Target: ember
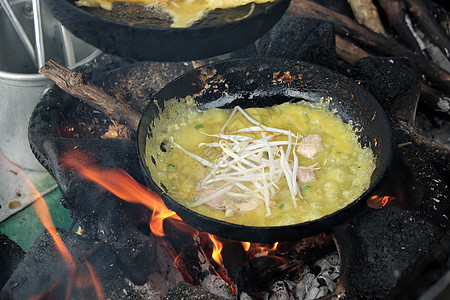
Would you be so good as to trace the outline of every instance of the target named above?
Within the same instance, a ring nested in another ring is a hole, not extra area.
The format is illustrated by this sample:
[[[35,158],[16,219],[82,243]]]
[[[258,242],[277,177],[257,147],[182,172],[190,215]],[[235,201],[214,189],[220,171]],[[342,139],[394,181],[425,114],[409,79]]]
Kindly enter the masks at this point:
[[[379,209],[385,206],[392,200],[396,199],[395,197],[372,195],[367,201],[367,205],[372,208]]]

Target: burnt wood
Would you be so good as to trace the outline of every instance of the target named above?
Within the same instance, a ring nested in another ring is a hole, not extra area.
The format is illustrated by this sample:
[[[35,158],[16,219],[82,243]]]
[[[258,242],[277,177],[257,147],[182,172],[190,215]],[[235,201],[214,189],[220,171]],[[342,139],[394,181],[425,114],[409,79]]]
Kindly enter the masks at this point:
[[[416,64],[427,79],[437,85],[446,92],[450,92],[450,73],[440,68],[430,60],[420,53],[415,53],[394,39],[374,32],[366,27],[347,17],[323,6],[310,1],[293,0],[290,5],[288,12],[293,15],[304,17],[313,17],[329,21],[334,24],[336,32],[348,37],[356,42],[363,47],[367,47],[380,55],[389,56],[405,56],[409,58]]]
[[[106,93],[101,88],[96,86],[86,78],[83,73],[63,67],[53,60],[51,59],[44,64],[39,71],[42,74],[46,76],[57,84],[61,89],[83,101],[106,114],[109,117],[119,123],[122,123],[135,132],[138,127],[140,117],[140,113],[135,110],[125,102],[122,102]]]
[[[351,41],[340,34],[336,34],[335,38],[336,40],[336,53],[338,57],[350,65],[354,65],[358,60],[362,58],[371,56],[371,54],[365,50],[362,49],[357,45]]]
[[[425,1],[421,0],[405,0],[409,8],[409,10],[418,21],[419,19],[419,24],[425,32],[426,36],[431,39],[433,43],[437,45],[448,59],[450,56],[450,40],[448,36],[432,15],[431,15],[429,7]]]
[[[348,2],[352,9],[355,18],[359,23],[364,25],[372,30],[381,34],[386,35],[386,33],[382,24],[377,8],[374,4],[372,0],[349,0]]]

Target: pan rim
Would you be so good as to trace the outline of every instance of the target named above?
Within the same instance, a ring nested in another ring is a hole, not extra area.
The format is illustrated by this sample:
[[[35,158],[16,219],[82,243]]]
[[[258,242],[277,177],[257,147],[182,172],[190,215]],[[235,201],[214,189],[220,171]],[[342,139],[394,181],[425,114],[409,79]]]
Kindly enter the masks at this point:
[[[302,227],[308,227],[314,224],[323,224],[331,219],[336,220],[344,212],[354,209],[363,204],[365,199],[374,191],[381,181],[386,175],[391,163],[393,155],[392,138],[392,129],[389,118],[382,106],[365,88],[359,85],[352,79],[338,72],[323,66],[302,61],[282,58],[268,57],[255,57],[251,58],[229,59],[210,63],[189,71],[179,76],[173,80],[156,93],[144,111],[143,116],[145,115],[151,104],[157,97],[162,92],[172,84],[187,76],[200,72],[200,70],[223,64],[231,63],[237,65],[250,61],[265,63],[269,62],[274,63],[280,62],[297,64],[306,67],[311,67],[320,70],[324,70],[337,76],[345,81],[356,89],[362,91],[370,97],[370,101],[377,107],[377,117],[381,117],[390,130],[386,133],[387,137],[385,142],[387,150],[386,156],[384,162],[379,169],[379,175],[375,177],[366,190],[358,197],[343,207],[319,218],[303,222],[286,225],[270,226],[256,226],[233,223],[203,215],[181,204],[171,197],[154,182],[145,164],[145,154],[141,150],[141,140],[142,132],[147,130],[147,123],[141,118],[138,128],[137,141],[138,145],[137,149],[141,166],[152,187],[161,197],[167,205],[166,199],[170,200],[170,204],[176,206],[180,206],[182,210],[186,210],[191,214],[213,223],[225,226],[231,230],[264,230],[270,232],[275,232],[287,230],[296,230],[300,231]],[[261,242],[257,236],[255,242]],[[290,239],[279,239],[285,241]],[[145,144],[142,149],[145,151]],[[178,215],[180,211],[175,211]],[[267,241],[272,240],[268,237]],[[319,231],[315,233],[323,232]],[[305,235],[310,236],[311,234]]]
[[[71,1],[67,0],[58,0],[71,9],[75,9],[81,14],[85,16],[89,19],[93,18],[95,19],[99,19],[107,24],[113,24],[116,26],[121,26],[126,28],[131,27],[140,30],[165,31],[164,32],[170,31],[174,33],[182,33],[186,32],[191,31],[211,30],[212,28],[223,27],[229,27],[237,26],[243,23],[250,22],[255,19],[260,17],[262,15],[267,14],[268,9],[273,9],[274,7],[281,6],[285,4],[286,1],[287,5],[291,0],[275,0],[270,6],[263,10],[257,13],[243,19],[220,23],[203,25],[184,27],[159,27],[151,25],[133,24],[128,23],[97,15],[87,11],[77,5]]]

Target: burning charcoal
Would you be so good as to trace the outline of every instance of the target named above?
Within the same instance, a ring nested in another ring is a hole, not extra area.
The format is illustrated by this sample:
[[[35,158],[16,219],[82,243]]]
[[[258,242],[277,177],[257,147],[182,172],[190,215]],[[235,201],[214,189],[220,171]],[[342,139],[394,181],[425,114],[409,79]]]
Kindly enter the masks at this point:
[[[224,266],[227,271],[227,273],[236,289],[236,293],[241,300],[250,299],[255,295],[255,286],[251,278],[253,274],[251,268],[250,269],[251,262],[247,253],[243,248],[240,242],[230,241],[224,243],[222,253]]]
[[[204,278],[201,285],[204,289],[212,294],[222,298],[225,299],[233,299],[232,291],[229,285],[227,285],[223,279],[216,275],[210,274]]]
[[[335,268],[339,267],[340,263],[340,261],[338,253],[337,252],[335,253],[331,253],[325,257],[326,260],[330,266],[330,267]]]
[[[274,256],[261,256],[253,259],[251,267],[252,271],[253,282],[257,285],[261,285],[262,286],[265,282],[272,281],[277,278],[280,278],[277,276],[282,276],[285,274],[286,266],[285,262],[281,262],[279,258]]]
[[[172,289],[176,286],[184,281],[183,277],[174,265],[173,259],[169,253],[167,253],[167,250],[158,245],[157,248],[157,256],[156,265],[153,267],[154,271],[150,276],[148,280],[147,285],[150,290],[158,292],[159,296],[163,297],[167,295],[168,291]]]
[[[203,251],[198,251],[198,260],[200,263],[201,268],[200,272],[202,275],[201,286],[207,291],[222,298],[231,299],[233,293],[228,283],[224,279],[214,268],[211,264]]]
[[[278,57],[287,59],[300,60],[317,64],[333,69],[336,69],[336,58],[334,30],[332,24],[322,20],[290,16],[286,16],[281,19],[274,27],[259,40],[257,51],[259,56]]]

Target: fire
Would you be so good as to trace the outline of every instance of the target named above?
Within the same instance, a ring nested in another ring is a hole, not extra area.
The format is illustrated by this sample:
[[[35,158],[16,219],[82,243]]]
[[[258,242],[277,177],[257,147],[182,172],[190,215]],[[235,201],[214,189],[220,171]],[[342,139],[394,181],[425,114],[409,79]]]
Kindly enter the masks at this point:
[[[12,167],[15,168],[15,171],[22,176],[36,196],[36,200],[33,205],[38,218],[51,236],[55,244],[56,249],[61,255],[64,261],[67,266],[69,275],[68,288],[66,292],[65,299],[69,299],[71,294],[72,287],[76,280],[77,274],[76,264],[73,257],[59,235],[53,222],[49,209],[45,200],[36,188],[19,167],[11,162]],[[92,281],[97,293],[98,299],[104,299],[104,297],[101,285],[96,277],[93,269],[86,259],[85,262],[89,270]],[[52,290],[61,283],[61,280],[57,280],[51,284],[50,290]],[[39,295],[32,297],[34,299],[40,299],[48,292],[46,291]],[[3,155],[0,151],[0,159],[8,159]]]
[[[248,242],[241,241],[242,246],[243,248],[246,252],[250,249],[251,245],[251,244],[252,243]]]
[[[279,242],[275,242],[270,248],[268,245],[260,244],[262,243],[258,243],[240,242],[243,247],[243,248],[249,255],[252,258],[260,256],[266,256],[275,251],[276,251]]]
[[[162,200],[158,195],[139,183],[122,169],[117,169],[103,170],[95,166],[85,154],[77,150],[73,150],[65,155],[60,160],[66,167],[70,167],[76,170],[80,176],[98,184],[123,200],[129,202],[143,205],[153,211],[151,220],[149,225],[151,230],[154,235],[161,237],[165,236],[163,225],[164,220],[169,219],[176,228],[187,232],[191,232],[194,238],[198,235],[197,231],[183,222],[179,216],[173,211],[167,208]],[[173,260],[175,267],[179,270],[186,282],[193,283],[193,279],[188,273],[181,259],[182,251],[177,256],[169,246],[162,240],[158,242],[167,252]]]
[[[212,257],[217,264],[222,265],[223,261],[223,259],[221,253],[221,252],[223,248],[223,244],[222,242],[218,240],[218,238],[211,234],[208,234],[209,237],[213,243],[213,250]]]
[[[75,262],[72,256],[59,235],[54,224],[49,210],[47,204],[42,196],[23,172],[19,167],[12,163],[10,164],[14,167],[17,174],[20,174],[30,187],[33,192],[36,196],[36,200],[33,205],[37,215],[39,219],[43,225],[47,230],[51,236],[54,241],[56,249],[61,255],[63,259],[67,266],[69,274],[69,287],[66,293],[65,299],[69,299],[70,296],[72,283],[74,282],[76,271],[76,267]],[[0,155],[2,159],[9,160],[3,155],[0,151]]]
[[[87,259],[84,259],[84,261],[89,270],[90,276],[92,279],[92,283],[95,289],[97,296],[98,299],[101,300],[105,299],[105,298],[102,286],[101,286],[100,282],[97,277],[92,266]]]
[[[396,197],[388,196],[372,195],[367,201],[367,205],[372,208],[377,209],[379,209],[385,206],[391,201],[396,199]]]
[[[180,268],[180,264],[182,252],[181,252],[175,257],[174,262],[174,266],[179,269]]]
[[[182,219],[173,211],[167,208],[162,200],[158,195],[136,181],[127,173],[123,170],[119,169],[103,170],[89,163],[82,163],[90,160],[80,151],[74,150],[61,158],[61,161],[65,166],[74,168],[82,176],[102,186],[118,197],[127,202],[140,204],[145,206],[153,212],[150,224],[151,231],[157,236],[164,236],[163,225],[163,221],[168,218],[179,221]]]

